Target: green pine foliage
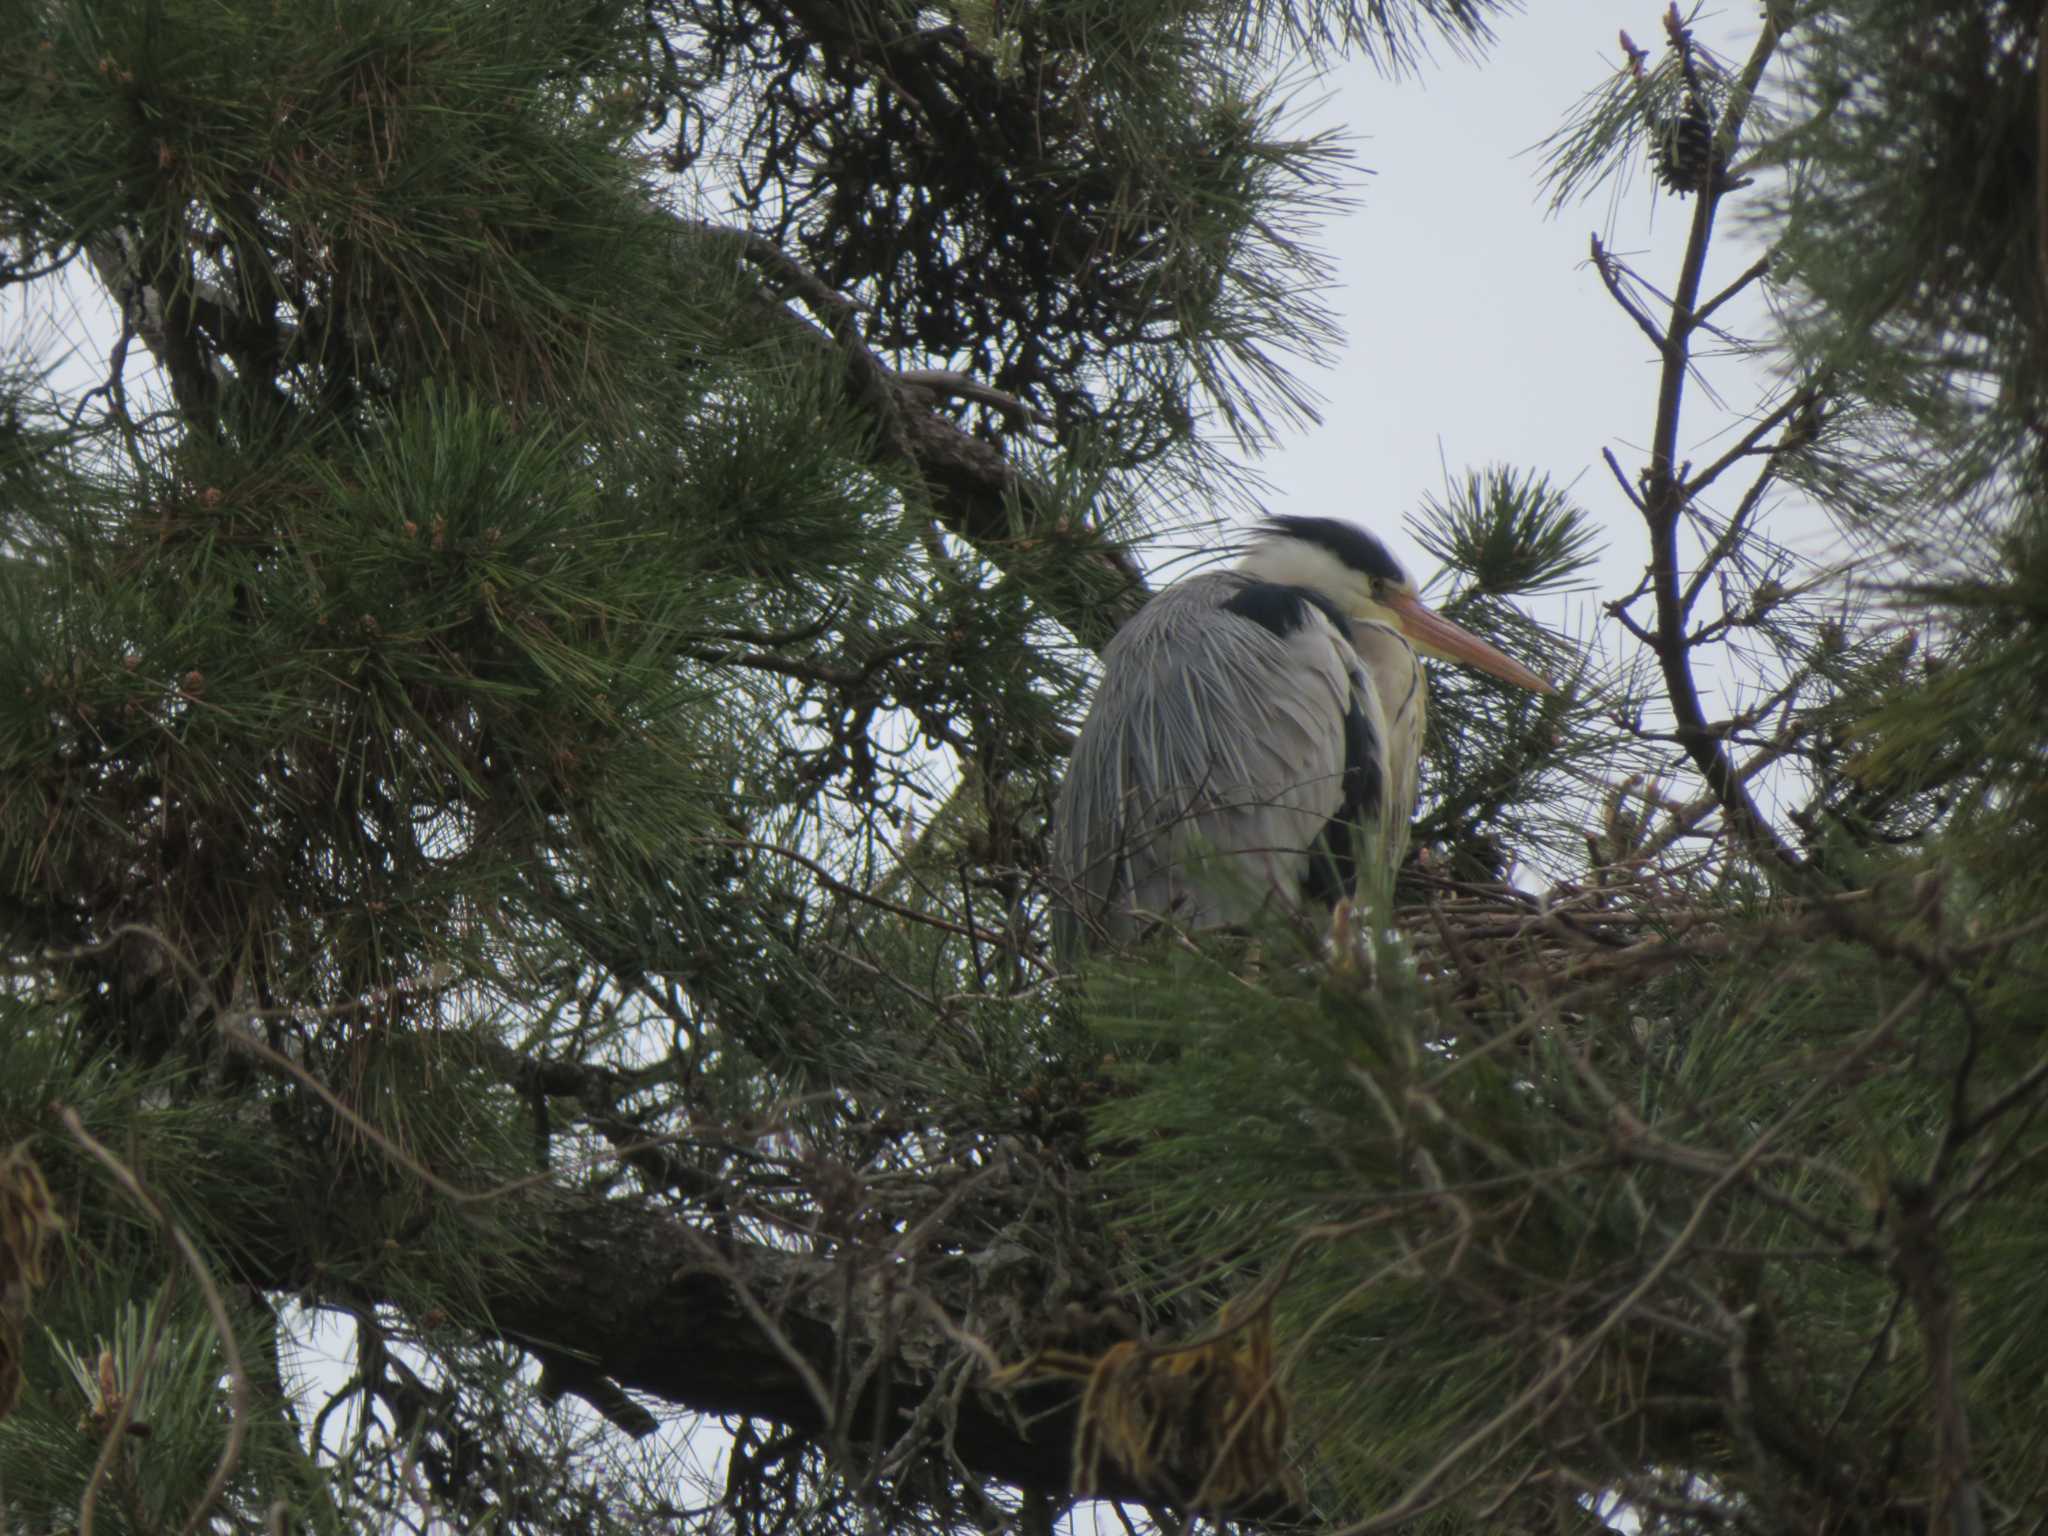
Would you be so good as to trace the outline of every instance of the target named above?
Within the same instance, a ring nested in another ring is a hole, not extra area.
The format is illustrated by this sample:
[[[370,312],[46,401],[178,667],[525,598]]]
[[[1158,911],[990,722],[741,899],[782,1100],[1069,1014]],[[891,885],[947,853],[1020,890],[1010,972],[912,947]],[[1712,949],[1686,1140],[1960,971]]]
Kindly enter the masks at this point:
[[[1952,853],[1988,873],[2009,914],[2033,909],[2042,849],[2037,799],[2042,732],[2041,497],[2042,260],[2039,235],[2038,7],[1838,6],[1800,38],[1802,128],[1785,136],[1779,153],[1801,166],[1776,206],[1793,297],[1787,340],[1810,365],[1837,371],[1853,385],[1856,411],[1827,431],[1814,488],[1841,518],[1894,553],[1890,600],[1914,636],[1909,665],[1883,693],[1868,697],[1849,731],[1848,802],[1917,808],[1948,826]]]
[[[1968,506],[1967,492],[2032,450],[2020,434],[2041,410],[2043,299],[2037,221],[2036,6],[1896,3],[1832,5],[1797,34],[1799,127],[1781,137],[1775,153],[1799,167],[1770,212],[1782,224],[1784,264],[1798,284],[1789,337],[1805,359],[1847,371],[1859,396],[1900,413],[1941,456],[1924,460],[1931,504],[1920,533],[1941,531],[1941,504]],[[1885,515],[1874,505],[1860,509],[1867,518]]]
[[[1529,619],[1514,600],[1582,588],[1584,573],[1599,553],[1599,535],[1590,515],[1540,473],[1493,466],[1469,473],[1442,498],[1426,497],[1408,526],[1452,583],[1430,599],[1444,614],[1551,679],[1557,692],[1539,697],[1457,667],[1433,667],[1431,711],[1416,842],[1431,849],[1447,872],[1464,879],[1499,880],[1515,857],[1542,859],[1541,850],[1574,848],[1578,811],[1555,815],[1584,784],[1628,772],[1630,755],[1615,739],[1607,717],[1631,702],[1626,678],[1606,673],[1592,650],[1559,637]]]
[[[2034,1109],[2041,1084],[2039,868],[2038,450],[2029,395],[2035,327],[2035,10],[1850,5],[1773,18],[1749,66],[1715,60],[1671,12],[1665,49],[1635,52],[1548,148],[1561,204],[1647,161],[1673,194],[1735,198],[1776,165],[1790,191],[1758,188],[1780,334],[1764,340],[1812,393],[1789,400],[1723,573],[1724,615],[1698,632],[1748,635],[1783,712],[1775,741],[1794,867],[1754,845],[1682,859],[1657,827],[1687,813],[1650,756],[1616,755],[1592,858],[1544,894],[1479,901],[1454,880],[1411,885],[1403,908],[1089,973],[1089,1017],[1124,1059],[1123,1090],[1098,1117],[1141,1288],[1194,1296],[1196,1310],[1272,1308],[1313,1517],[1343,1528],[1557,1531],[1614,1521],[1632,1529],[2023,1528],[2048,1484],[2030,1401],[2043,1372]],[[1543,489],[1495,472],[1425,510],[1428,546],[1478,594],[1537,558]],[[1781,38],[1791,90],[1744,120],[1741,157],[1715,192],[1672,184],[1654,129],[1688,88],[1722,116]],[[1769,541],[1773,481],[1811,496],[1878,556],[1859,566],[1853,603]],[[1582,776],[1629,738],[1654,694],[1588,684]],[[1737,523],[1704,497],[1675,507],[1709,550]],[[1499,736],[1473,730],[1478,765],[1501,762]]]
[[[1427,1529],[1470,1530],[1482,1509],[1509,1529],[1575,1529],[1583,1500],[1605,1487],[1677,1530],[1686,1498],[1736,1501],[1767,1485],[1792,1519],[1816,1518],[1832,1494],[1791,1476],[1816,1432],[1850,1446],[1913,1433],[1925,1410],[1926,1354],[1895,1310],[1884,1214],[1901,1191],[1948,1160],[1954,1075],[1972,1052],[1985,1082],[2012,1082],[2038,1060],[2037,1009],[1999,967],[1965,966],[1946,996],[1769,906],[1716,905],[1711,942],[1642,891],[1614,896],[1609,915],[1640,899],[1644,924],[1680,930],[1580,972],[1535,962],[1547,944],[1466,935],[1462,949],[1377,933],[1350,962],[1284,931],[1267,936],[1253,989],[1234,963],[1170,963],[1093,977],[1091,1018],[1128,1058],[1131,1088],[1101,1116],[1123,1217],[1150,1240],[1135,1252],[1143,1289],[1198,1287],[1210,1297],[1271,1292],[1319,1516],[1413,1507]],[[1987,1310],[1965,1313],[1955,1346],[1968,1365],[1971,1410],[2002,1485],[2030,1498],[2048,1472],[2031,1448],[2026,1388],[2048,1365],[2048,1341],[2015,1310],[2037,1299],[2041,1243],[1989,1212],[1956,1226],[1946,1252],[1951,1285],[1981,1287]],[[1998,1177],[2027,1181],[2012,1143],[1975,1152],[1959,1212]],[[1914,896],[1893,876],[1876,888],[1889,918],[1904,920]],[[2030,971],[2043,956],[2032,939],[2004,962]],[[2006,1187],[2014,1218],[2034,1197]]]

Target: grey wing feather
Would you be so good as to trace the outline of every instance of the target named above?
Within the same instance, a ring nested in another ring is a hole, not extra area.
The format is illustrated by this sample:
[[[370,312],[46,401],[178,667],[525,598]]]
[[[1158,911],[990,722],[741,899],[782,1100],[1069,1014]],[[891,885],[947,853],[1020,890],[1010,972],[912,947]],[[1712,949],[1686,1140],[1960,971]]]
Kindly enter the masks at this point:
[[[1061,789],[1053,835],[1055,872],[1066,885],[1059,935],[1062,951],[1072,953],[1090,928],[1126,940],[1163,917],[1190,928],[1240,921],[1271,900],[1293,903],[1318,835],[1343,803],[1346,710],[1363,706],[1377,729],[1380,703],[1349,642],[1318,610],[1288,634],[1278,634],[1222,607],[1249,583],[1243,575],[1223,573],[1182,582],[1156,597],[1122,630],[1105,653],[1105,675]]]

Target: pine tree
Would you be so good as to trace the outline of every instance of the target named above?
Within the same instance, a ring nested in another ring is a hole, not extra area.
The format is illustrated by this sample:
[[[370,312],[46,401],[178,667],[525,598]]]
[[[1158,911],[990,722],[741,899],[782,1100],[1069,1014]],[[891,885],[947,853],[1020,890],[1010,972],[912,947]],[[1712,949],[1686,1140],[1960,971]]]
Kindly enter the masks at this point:
[[[11,1530],[1046,1530],[1086,1494],[1183,1518],[1465,1531],[1636,1529],[2020,1530],[2048,1499],[2032,1406],[2048,1368],[2039,1304],[2041,753],[2039,7],[1858,0],[1768,8],[1746,59],[1718,60],[1674,7],[1549,145],[1559,206],[1633,166],[1692,222],[1685,271],[1646,278],[1596,240],[1594,267],[1659,367],[1643,463],[1609,459],[1646,571],[1605,657],[1551,643],[1552,700],[1441,676],[1416,859],[1335,917],[1100,956],[1062,976],[1046,941],[1045,820],[1097,647],[1144,599],[1136,539],[1239,508],[1242,460],[1308,407],[1293,370],[1329,340],[1312,240],[1342,149],[1284,132],[1290,72],[1350,50],[1395,70],[1486,37],[1482,2],[642,3],[15,1],[0,69],[0,282],[26,303],[96,288],[119,326],[104,372],[78,383],[18,352],[0,383],[0,935],[0,1515]],[[1460,622],[1534,645],[1514,600],[1573,579],[1595,542],[1585,492],[1494,465],[1417,511]],[[1783,380],[1701,464],[1683,446],[1702,344],[1763,293],[1775,325],[1748,344]],[[1882,551],[1846,600],[1769,537],[1790,492]],[[1714,719],[1701,674],[1752,664],[1756,702]],[[1722,226],[1746,211],[1769,257],[1731,266]],[[342,1342],[342,1374],[307,1370],[313,1336]],[[717,1427],[721,1475],[689,1466]]]
[[[372,1528],[433,1514],[458,1527],[633,1528],[705,1497],[666,1467],[656,1411],[724,1415],[742,1426],[708,1524],[973,1519],[988,1499],[1064,1499],[1072,1481],[1064,1436],[1016,1416],[1062,1397],[988,1391],[975,1349],[1021,1359],[1071,1307],[1109,1306],[1110,1240],[1084,1185],[1080,1111],[1098,1054],[1052,1005],[1034,871],[1086,652],[1144,597],[1127,542],[1152,522],[1230,505],[1238,448],[1304,409],[1291,369],[1329,336],[1302,225],[1330,184],[1337,146],[1285,137],[1280,82],[1302,54],[1357,49],[1399,67],[1435,38],[1477,39],[1486,5],[883,4],[214,4],[36,0],[5,7],[4,281],[29,306],[97,289],[119,317],[105,371],[79,382],[18,350],[5,379],[0,837],[8,966],[0,1086],[5,1201],[0,1500],[9,1529]],[[313,1327],[348,1338],[350,1376],[301,1402],[292,1353]]]

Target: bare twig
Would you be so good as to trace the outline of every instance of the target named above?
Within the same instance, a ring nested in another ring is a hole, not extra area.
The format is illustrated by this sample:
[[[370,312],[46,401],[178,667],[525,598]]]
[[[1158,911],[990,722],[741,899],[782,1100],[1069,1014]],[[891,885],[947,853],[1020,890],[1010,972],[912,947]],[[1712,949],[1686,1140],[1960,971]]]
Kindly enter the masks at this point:
[[[714,666],[730,666],[773,674],[839,688],[855,688],[868,683],[870,674],[864,669],[837,667],[813,659],[788,657],[750,652],[739,652],[697,647],[679,648],[679,654],[691,660]]]
[[[957,371],[942,369],[903,369],[896,372],[896,379],[902,384],[993,406],[1010,415],[1040,426],[1052,427],[1052,420],[1020,399]]]
[[[747,628],[714,629],[685,639],[723,644],[742,644],[764,649],[772,649],[809,642],[822,636],[847,610],[843,599],[830,604],[818,619],[803,625],[780,631],[769,631]]]
[[[1703,326],[1713,313],[1768,273],[1772,258],[1766,253],[1712,298],[1696,310],[1693,316],[1693,324]]]
[[[1624,494],[1639,511],[1644,510],[1644,502],[1641,494],[1627,477],[1611,447],[1603,446],[1602,455]]]
[[[784,858],[806,869],[833,893],[892,913],[903,918],[1009,952],[1011,947],[1009,936],[939,917],[867,892],[840,879],[815,859],[784,846],[741,838],[706,838],[706,842],[719,846],[766,853]],[[1026,953],[1024,959],[1043,973],[1056,974],[1055,967],[1036,954]]]
[[[1614,301],[1635,322],[1659,353],[1668,356],[1672,339],[1641,307],[1621,283],[1622,268],[1607,251],[1596,234],[1590,238],[1591,259]]]
[[[1687,504],[1708,488],[1731,466],[1742,458],[1775,451],[1775,445],[1765,445],[1762,440],[1806,405],[1803,394],[1796,392],[1752,425],[1730,449],[1686,480],[1677,495]]]

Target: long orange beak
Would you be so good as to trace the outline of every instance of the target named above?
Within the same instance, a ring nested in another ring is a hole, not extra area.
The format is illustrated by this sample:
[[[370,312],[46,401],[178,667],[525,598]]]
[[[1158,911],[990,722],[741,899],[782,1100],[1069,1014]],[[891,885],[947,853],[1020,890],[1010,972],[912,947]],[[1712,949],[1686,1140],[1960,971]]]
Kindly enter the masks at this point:
[[[1541,694],[1555,691],[1548,680],[1427,607],[1411,593],[1393,593],[1383,599],[1396,614],[1402,632],[1419,651],[1431,656],[1468,665],[1512,684]]]

